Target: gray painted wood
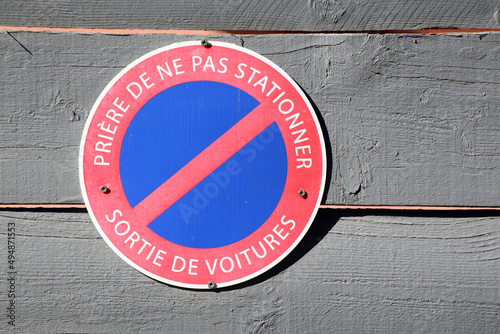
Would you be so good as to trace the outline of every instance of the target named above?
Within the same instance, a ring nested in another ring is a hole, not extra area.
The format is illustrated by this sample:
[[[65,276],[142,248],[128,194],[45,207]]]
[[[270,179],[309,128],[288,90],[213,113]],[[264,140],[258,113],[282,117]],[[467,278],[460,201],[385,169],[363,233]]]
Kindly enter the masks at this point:
[[[439,212],[433,217],[405,216],[393,211],[387,216],[371,211],[343,211],[321,210],[310,231],[294,252],[271,272],[253,281],[230,290],[201,292],[179,289],[155,281],[141,274],[117,257],[99,236],[86,212],[52,212],[0,211],[0,242],[6,255],[6,223],[14,223],[16,228],[17,277],[16,282],[16,332],[155,333],[406,333],[498,333],[500,307],[500,220],[498,216],[444,216]],[[2,278],[0,301],[4,308],[6,304],[6,280]],[[3,316],[0,332],[9,332]],[[1,262],[2,273],[6,272],[6,261]]]
[[[498,2],[494,0],[449,0],[393,1],[376,0],[368,1],[344,0],[318,0],[270,1],[264,0],[242,1],[238,0],[222,1],[205,1],[201,0],[183,1],[152,1],[132,2],[124,0],[97,1],[83,0],[72,1],[50,0],[26,1],[22,0],[1,0],[0,24],[14,26],[68,27],[105,28],[232,30],[313,31],[369,31],[438,28],[490,29],[498,27]]]
[[[236,35],[216,36],[212,38],[243,45],[271,59],[293,77],[310,97],[321,114],[329,140],[331,170],[325,204],[385,205],[499,206],[500,202],[500,34],[424,35],[309,34],[240,36]],[[121,69],[140,56],[156,48],[178,41],[202,39],[199,35],[116,35],[61,33],[20,33],[0,34],[0,203],[82,203],[78,179],[78,151],[85,120],[101,90]]]

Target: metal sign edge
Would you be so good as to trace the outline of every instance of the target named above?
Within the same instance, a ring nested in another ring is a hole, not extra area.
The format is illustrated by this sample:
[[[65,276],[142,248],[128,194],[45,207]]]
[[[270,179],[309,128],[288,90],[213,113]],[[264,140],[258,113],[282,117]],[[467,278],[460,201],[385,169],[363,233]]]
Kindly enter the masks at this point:
[[[99,225],[90,205],[84,180],[83,169],[83,155],[87,134],[92,120],[98,107],[110,89],[119,79],[125,73],[144,60],[158,53],[169,50],[185,46],[201,45],[201,41],[186,41],[171,44],[151,51],[136,59],[116,74],[100,93],[91,110],[87,117],[79,147],[79,179],[83,197],[88,212],[95,227],[108,246],[123,260],[141,273],[158,281],[174,286],[191,289],[204,290],[209,289],[208,285],[198,284],[191,284],[174,281],[161,277],[146,270],[133,262],[118,250],[103,231]],[[267,58],[253,51],[231,43],[216,41],[209,41],[212,46],[220,46],[234,49],[254,57],[269,65],[285,78],[286,78],[303,100],[307,106],[315,124],[321,146],[322,160],[322,169],[321,182],[319,194],[313,210],[307,223],[300,234],[288,249],[285,250],[280,256],[263,268],[239,279],[223,283],[217,284],[217,288],[233,286],[250,280],[266,272],[279,263],[295,249],[308,231],[317,214],[322,198],[324,194],[327,170],[327,163],[326,150],[323,132],[315,111],[309,99],[295,81],[282,69],[276,64]]]

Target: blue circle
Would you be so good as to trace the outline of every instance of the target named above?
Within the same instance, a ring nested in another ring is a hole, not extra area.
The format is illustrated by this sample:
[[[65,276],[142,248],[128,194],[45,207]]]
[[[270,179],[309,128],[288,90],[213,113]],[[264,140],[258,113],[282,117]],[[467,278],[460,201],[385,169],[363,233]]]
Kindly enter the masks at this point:
[[[247,93],[233,86],[213,81],[193,81],[174,86],[163,91],[152,98],[137,112],[130,124],[123,139],[120,156],[120,175],[126,198],[132,208],[139,203],[218,138],[259,105],[258,101]],[[269,217],[276,207],[283,193],[287,174],[287,162],[286,149],[283,138],[276,123],[272,124],[259,134],[147,226],[162,238],[179,245],[194,248],[212,248],[225,246],[241,240],[256,231]]]

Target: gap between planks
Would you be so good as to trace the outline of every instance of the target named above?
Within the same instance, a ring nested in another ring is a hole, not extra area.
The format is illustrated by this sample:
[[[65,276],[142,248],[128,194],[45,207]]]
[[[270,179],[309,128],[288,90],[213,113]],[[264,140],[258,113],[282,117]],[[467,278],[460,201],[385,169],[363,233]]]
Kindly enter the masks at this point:
[[[97,33],[108,34],[128,35],[137,34],[175,34],[198,35],[217,35],[226,34],[249,35],[284,34],[352,34],[356,33],[373,34],[447,34],[454,33],[458,34],[463,33],[481,33],[500,32],[500,29],[434,29],[412,30],[395,30],[357,31],[298,31],[278,30],[274,31],[262,30],[162,30],[140,29],[117,29],[95,28],[62,28],[40,27],[6,26],[0,26],[0,32],[47,32],[62,33],[67,32],[93,34]]]
[[[351,210],[354,209],[383,210],[405,210],[414,211],[418,210],[431,211],[448,211],[465,210],[469,211],[492,210],[496,210],[500,211],[500,207],[470,207],[436,206],[409,206],[367,205],[320,205],[319,209],[347,209]],[[38,209],[36,208],[45,209],[86,209],[86,204],[0,204],[0,209]]]

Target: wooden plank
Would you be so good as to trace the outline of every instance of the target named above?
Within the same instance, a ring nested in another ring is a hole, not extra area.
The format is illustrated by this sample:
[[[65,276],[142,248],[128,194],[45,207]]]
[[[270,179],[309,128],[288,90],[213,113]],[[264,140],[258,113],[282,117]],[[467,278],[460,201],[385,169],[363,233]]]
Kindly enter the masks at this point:
[[[346,34],[218,36],[212,38],[243,45],[271,59],[293,77],[310,97],[321,114],[328,139],[331,169],[325,204],[365,205],[500,206],[500,94],[500,34],[486,34],[436,35],[384,35]],[[101,89],[126,65],[151,50],[178,41],[199,39],[203,37],[188,35],[120,35],[21,32],[1,35],[0,89],[0,203],[82,203],[78,180],[78,148],[85,120]]]
[[[141,274],[119,259],[99,236],[85,211],[50,212],[0,211],[0,239],[5,260],[7,255],[6,230],[9,223],[16,228],[15,250],[16,332],[157,332],[180,333],[293,333],[370,332],[397,333],[417,332],[432,333],[493,333],[497,331],[500,308],[500,220],[498,216],[436,214],[423,216],[394,213],[390,216],[378,215],[376,210],[362,213],[330,210],[321,210],[309,233],[289,257],[269,273],[246,284],[220,292],[183,290],[157,282]],[[5,307],[8,303],[6,279],[2,279],[0,302]],[[1,272],[7,273],[7,261],[2,261]],[[9,330],[4,316],[2,328]]]
[[[25,1],[21,0],[1,0],[0,5],[3,9],[0,15],[0,25],[22,26],[98,28],[175,29],[223,30],[240,31],[244,30],[275,31],[370,31],[438,28],[485,29],[499,28],[498,21],[498,4],[496,0],[463,0],[390,1],[378,0],[361,2],[353,0],[268,1],[264,0],[250,1],[206,1],[200,0],[188,1],[152,1],[136,3],[123,0],[99,1],[80,0],[74,1],[50,0]]]

